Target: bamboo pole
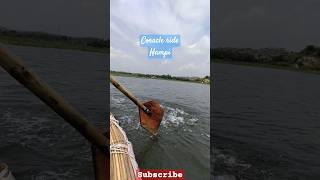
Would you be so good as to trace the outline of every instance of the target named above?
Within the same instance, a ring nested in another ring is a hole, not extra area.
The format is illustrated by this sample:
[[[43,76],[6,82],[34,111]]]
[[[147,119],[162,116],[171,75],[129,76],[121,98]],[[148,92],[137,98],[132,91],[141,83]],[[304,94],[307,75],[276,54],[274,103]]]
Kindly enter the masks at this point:
[[[104,154],[109,158],[109,140],[104,136],[90,123],[86,119],[81,113],[76,110],[61,96],[45,83],[46,82],[41,81],[39,77],[27,67],[23,64],[21,60],[8,53],[4,48],[0,47],[0,64],[7,72],[28,89],[38,97],[46,104],[50,107],[59,115],[79,132],[90,142],[98,148],[101,149]]]
[[[150,114],[151,113],[149,109],[143,105],[144,104],[140,102],[137,98],[121,85],[113,78],[114,77],[110,75],[110,80],[113,85],[125,95],[132,101],[141,109],[147,114]]]

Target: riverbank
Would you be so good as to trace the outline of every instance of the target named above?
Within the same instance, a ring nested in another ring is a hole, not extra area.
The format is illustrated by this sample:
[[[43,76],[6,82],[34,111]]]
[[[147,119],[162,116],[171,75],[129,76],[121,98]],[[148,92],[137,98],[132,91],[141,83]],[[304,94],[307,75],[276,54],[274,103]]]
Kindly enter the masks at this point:
[[[241,48],[216,48],[211,50],[211,56],[212,62],[217,63],[222,63],[242,65],[263,67],[281,69],[312,73],[320,74],[320,47],[310,45],[299,51],[289,51],[285,49],[277,48],[265,48],[261,49]]]
[[[211,59],[211,63],[221,64],[225,64],[238,65],[243,66],[256,67],[267,68],[283,70],[293,71],[298,72],[307,73],[316,74],[320,74],[320,71],[315,71],[311,70],[301,69],[289,66],[281,66],[269,64],[259,63],[253,63],[247,62],[233,61],[221,59]]]
[[[111,75],[117,76],[132,77],[144,78],[151,79],[158,79],[167,80],[182,81],[196,83],[206,84],[210,84],[210,76],[200,77],[179,77],[168,75],[159,75],[149,74],[133,73],[117,71],[110,71]]]
[[[39,47],[46,48],[69,49],[76,50],[93,52],[102,53],[109,53],[109,47],[108,49],[109,41],[102,39],[87,37],[70,37],[70,36],[50,34],[41,32],[28,32],[11,30],[3,28],[0,28],[0,43],[11,45],[26,46]]]

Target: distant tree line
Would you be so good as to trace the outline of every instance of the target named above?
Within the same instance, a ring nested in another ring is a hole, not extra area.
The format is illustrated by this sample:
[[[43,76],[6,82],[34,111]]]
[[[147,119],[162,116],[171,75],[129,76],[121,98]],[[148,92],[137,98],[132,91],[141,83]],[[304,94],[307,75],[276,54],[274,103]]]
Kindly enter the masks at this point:
[[[194,82],[206,84],[210,84],[210,76],[206,76],[201,78],[202,77],[182,77],[172,76],[168,74],[161,75],[149,74],[133,73],[118,71],[111,71],[112,74],[116,75],[129,76],[138,77],[154,79],[161,79],[172,80],[183,81]]]
[[[21,43],[21,45],[27,44],[28,45],[43,46],[45,47],[50,45],[51,42],[52,46],[62,46],[67,48],[67,46],[74,47],[91,48],[104,49],[108,49],[109,47],[109,40],[89,37],[71,37],[71,36],[51,34],[43,32],[33,32],[21,31],[11,30],[4,28],[0,28],[0,41],[3,41],[8,43],[17,44]],[[47,44],[44,43],[47,42]]]
[[[231,62],[243,62],[252,63],[267,64],[286,67],[291,67],[304,70],[320,71],[320,47],[313,45],[308,45],[302,50],[297,52],[289,51],[285,49],[269,48],[258,49],[244,48],[219,48],[211,49],[211,59],[215,60],[214,59],[222,61]]]

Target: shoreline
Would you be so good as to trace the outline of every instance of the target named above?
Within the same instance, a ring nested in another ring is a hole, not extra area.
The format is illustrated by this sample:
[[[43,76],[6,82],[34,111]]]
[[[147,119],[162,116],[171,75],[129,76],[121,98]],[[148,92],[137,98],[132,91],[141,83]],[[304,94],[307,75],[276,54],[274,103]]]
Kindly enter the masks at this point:
[[[211,49],[210,54],[211,63],[224,63],[242,65],[260,67],[279,69],[316,74],[320,74],[320,47],[315,45],[308,45],[299,51],[297,50],[294,51],[283,48],[243,48],[221,47]]]
[[[298,69],[294,67],[286,66],[279,66],[271,64],[261,63],[252,63],[248,62],[230,61],[228,59],[228,61],[220,59],[211,59],[211,63],[224,64],[237,65],[250,67],[267,68],[272,69],[285,70],[295,72],[306,73],[311,74],[320,75],[320,71],[315,71],[303,69]]]
[[[38,38],[28,37],[18,37],[3,35],[0,34],[0,44],[22,46],[30,47],[49,48],[63,49],[72,50],[76,50],[88,52],[93,52],[97,53],[108,54],[109,52],[109,48],[105,47],[95,47],[91,45],[87,45],[90,44],[85,42],[83,43],[76,43],[71,41],[57,40],[50,40]],[[80,41],[82,40],[77,40]]]
[[[206,82],[202,82],[194,80],[192,80],[184,76],[185,80],[181,79],[177,79],[180,77],[175,77],[173,76],[174,79],[161,78],[161,76],[166,76],[164,75],[154,75],[135,73],[122,72],[114,71],[110,71],[110,74],[114,76],[127,77],[133,77],[138,78],[151,79],[162,80],[173,81],[177,81],[189,83],[194,83],[206,85],[210,85],[210,80]],[[204,78],[198,78],[201,79],[206,79]],[[148,77],[151,76],[153,77]]]

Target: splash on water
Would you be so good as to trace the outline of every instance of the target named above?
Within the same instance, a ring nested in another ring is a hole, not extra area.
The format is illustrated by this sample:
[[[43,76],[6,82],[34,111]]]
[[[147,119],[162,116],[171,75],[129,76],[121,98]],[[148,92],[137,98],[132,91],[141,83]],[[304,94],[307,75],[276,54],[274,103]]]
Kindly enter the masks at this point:
[[[125,98],[113,95],[112,97],[111,95],[111,101],[112,105],[116,106],[117,107],[124,107],[126,103],[125,104],[126,100]]]
[[[161,106],[164,108],[165,112],[165,114],[162,122],[162,126],[166,127],[176,127],[185,125],[189,126],[193,126],[198,122],[198,118],[193,116],[193,115],[185,111],[183,108],[177,107],[174,108],[169,106]]]
[[[212,161],[222,163],[226,166],[229,167],[236,167],[246,169],[251,167],[251,165],[243,162],[235,157],[235,156],[229,153],[223,152],[223,151],[218,149],[214,149],[214,160]]]

